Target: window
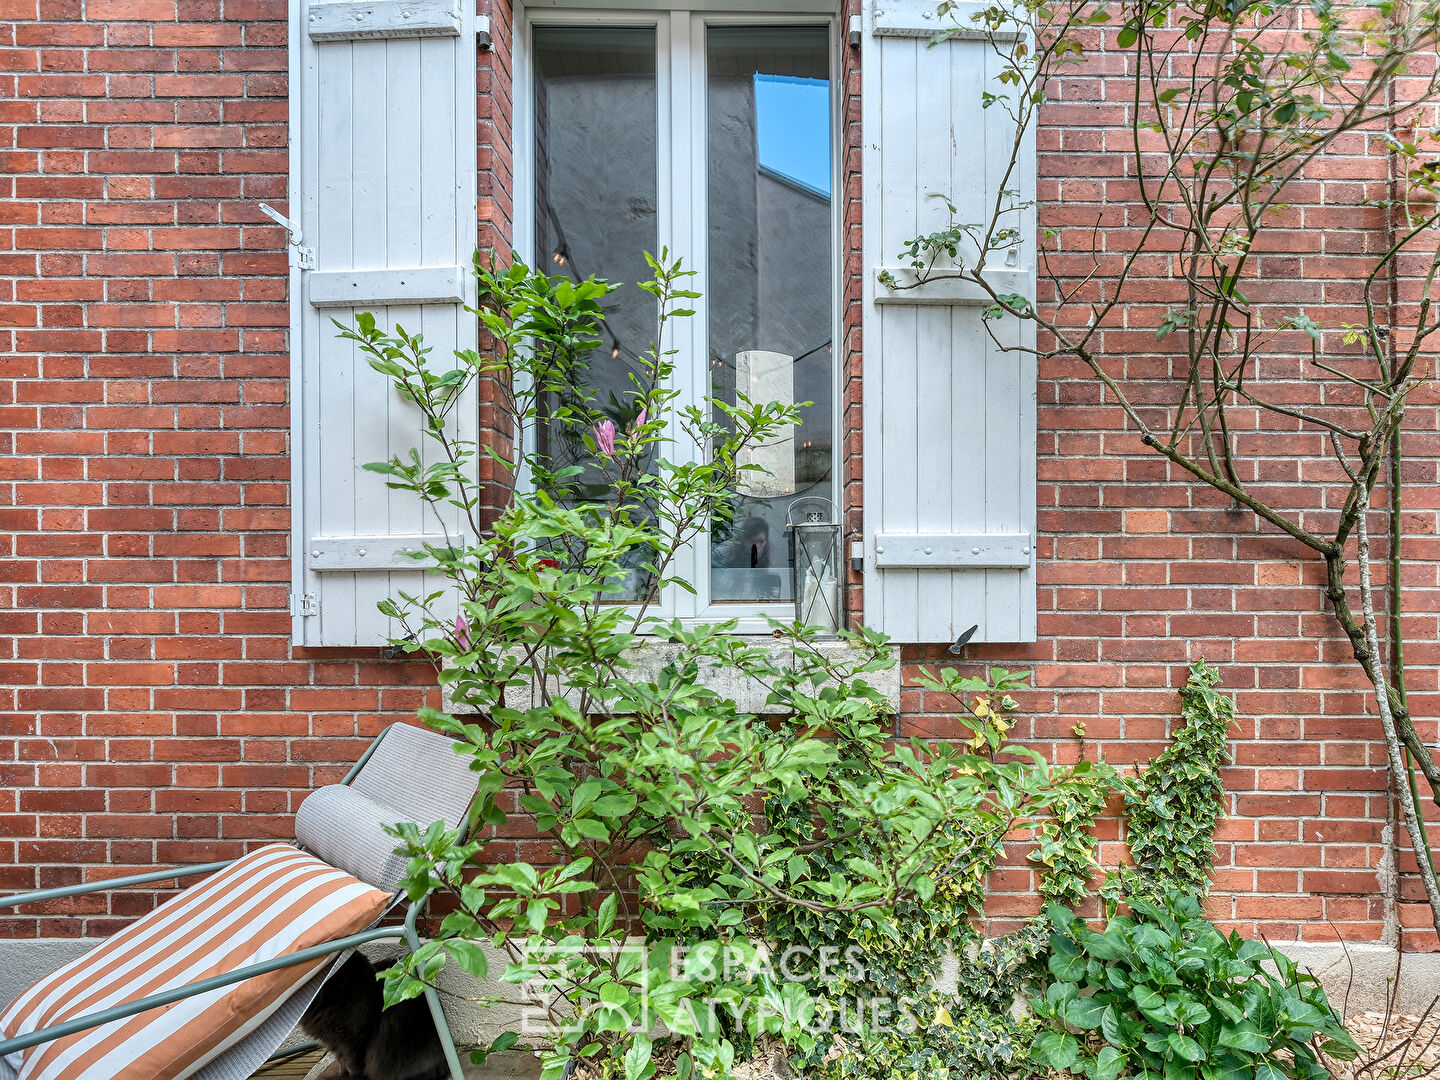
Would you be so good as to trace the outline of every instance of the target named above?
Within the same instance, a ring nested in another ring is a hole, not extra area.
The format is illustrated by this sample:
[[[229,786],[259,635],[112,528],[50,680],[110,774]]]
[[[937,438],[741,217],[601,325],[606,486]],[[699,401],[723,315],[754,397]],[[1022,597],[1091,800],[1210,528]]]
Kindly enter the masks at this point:
[[[703,298],[667,346],[679,349],[676,379],[687,403],[697,403],[708,394],[733,403],[737,390],[754,399],[802,403],[802,424],[751,453],[767,474],[751,474],[736,495],[736,516],[696,543],[680,572],[699,592],[663,597],[661,613],[677,617],[726,618],[792,614],[794,586],[785,522],[797,499],[836,499],[835,257],[836,239],[832,19],[673,12],[598,13],[545,10],[521,14],[517,66],[517,246],[550,273],[603,277],[629,285],[612,295],[603,345],[592,361],[588,387],[620,427],[634,419],[627,375],[655,333],[654,301],[632,285],[648,276],[641,252],[666,246],[683,257]],[[543,430],[536,434],[541,451],[557,458],[575,452]],[[741,628],[764,628],[754,619]]]

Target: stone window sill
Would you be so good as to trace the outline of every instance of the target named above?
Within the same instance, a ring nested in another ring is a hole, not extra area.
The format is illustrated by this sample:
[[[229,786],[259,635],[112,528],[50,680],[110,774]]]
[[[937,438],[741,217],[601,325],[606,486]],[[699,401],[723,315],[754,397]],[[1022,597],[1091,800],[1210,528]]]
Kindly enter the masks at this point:
[[[711,663],[701,663],[700,684],[725,698],[733,699],[742,712],[758,715],[774,715],[782,712],[782,708],[766,702],[767,690],[761,683],[732,667]],[[680,646],[656,640],[641,640],[628,654],[637,675],[643,678],[650,677],[675,656]],[[900,696],[900,667],[898,663],[888,669],[867,673],[866,680],[884,695],[894,710],[898,711]],[[788,641],[778,640],[769,635],[736,635],[748,645],[765,649],[777,664],[794,664],[794,648]],[[816,643],[818,649],[837,658],[855,655],[856,651],[844,641]],[[517,689],[508,705],[522,709],[530,706],[529,695]],[[447,691],[442,706],[447,712],[463,714],[464,710],[456,708]]]

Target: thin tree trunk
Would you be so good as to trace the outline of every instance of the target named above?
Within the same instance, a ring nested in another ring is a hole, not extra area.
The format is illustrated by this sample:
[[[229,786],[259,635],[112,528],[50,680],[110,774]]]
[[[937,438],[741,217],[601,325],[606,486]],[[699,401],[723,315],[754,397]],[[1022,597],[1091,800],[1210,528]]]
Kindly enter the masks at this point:
[[[1405,779],[1408,775],[1391,706],[1388,685],[1381,664],[1373,596],[1368,525],[1370,490],[1363,478],[1356,484],[1358,503],[1356,523],[1363,627],[1368,648],[1364,661],[1367,675],[1374,686],[1394,788],[1398,794],[1405,823],[1432,915],[1432,923],[1440,936],[1440,887],[1428,856],[1429,846],[1424,824],[1420,818],[1417,803]]]

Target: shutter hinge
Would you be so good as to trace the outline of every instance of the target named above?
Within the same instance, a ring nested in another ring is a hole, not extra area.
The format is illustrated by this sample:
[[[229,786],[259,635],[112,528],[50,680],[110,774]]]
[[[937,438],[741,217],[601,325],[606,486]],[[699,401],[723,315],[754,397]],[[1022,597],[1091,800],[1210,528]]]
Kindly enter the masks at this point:
[[[312,593],[306,593],[297,595],[292,593],[291,600],[291,613],[296,616],[303,617],[309,617],[318,616],[319,610],[318,597]]]
[[[303,246],[302,242],[303,238],[300,225],[262,202],[258,204],[259,210],[287,232],[288,244],[296,250],[296,266],[302,270],[314,270],[317,264],[315,247]]]

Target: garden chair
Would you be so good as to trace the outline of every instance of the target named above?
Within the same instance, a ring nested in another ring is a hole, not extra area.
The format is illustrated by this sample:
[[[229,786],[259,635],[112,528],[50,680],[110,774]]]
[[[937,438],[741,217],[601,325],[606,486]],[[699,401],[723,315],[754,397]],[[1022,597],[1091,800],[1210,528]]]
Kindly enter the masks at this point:
[[[402,925],[377,925],[382,918],[407,903],[399,886],[407,864],[383,826],[400,821],[461,826],[475,789],[473,777],[447,737],[403,723],[384,730],[340,784],[318,788],[305,799],[296,816],[296,845],[270,844],[237,860],[179,867],[81,885],[25,893],[0,899],[0,909],[100,892],[129,885],[207,875],[207,881],[192,886],[59,971],[40,980],[0,1013],[0,1080],[181,1080],[244,1080],[268,1059],[287,1037],[325,980],[349,951],[368,942],[397,938],[418,949],[416,923],[430,897],[409,905]],[[454,1080],[463,1080],[460,1061],[433,988],[425,993]]]

